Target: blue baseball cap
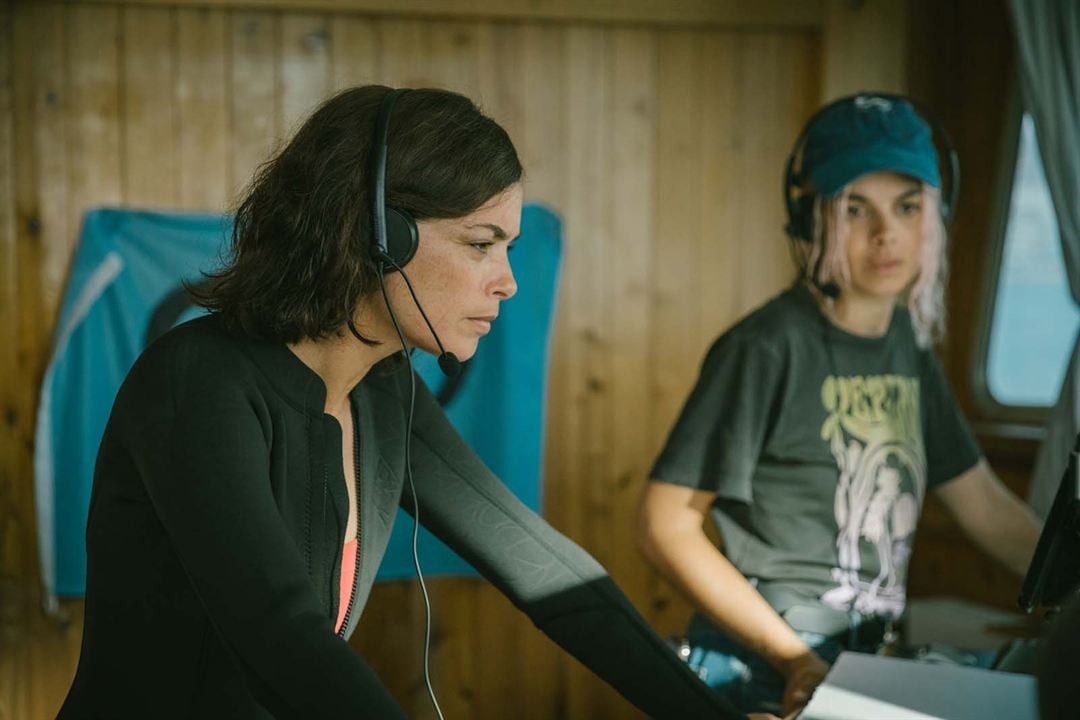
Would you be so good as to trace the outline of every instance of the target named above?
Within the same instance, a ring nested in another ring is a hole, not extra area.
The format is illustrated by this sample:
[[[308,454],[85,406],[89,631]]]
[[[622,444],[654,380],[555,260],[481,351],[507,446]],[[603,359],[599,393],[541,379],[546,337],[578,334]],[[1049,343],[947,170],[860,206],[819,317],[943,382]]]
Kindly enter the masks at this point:
[[[833,196],[850,182],[867,173],[881,171],[891,171],[913,177],[935,187],[941,186],[937,154],[929,127],[908,101],[902,98],[864,93],[831,105],[822,110],[807,130],[802,157],[802,174],[812,182],[814,191],[824,196]]]

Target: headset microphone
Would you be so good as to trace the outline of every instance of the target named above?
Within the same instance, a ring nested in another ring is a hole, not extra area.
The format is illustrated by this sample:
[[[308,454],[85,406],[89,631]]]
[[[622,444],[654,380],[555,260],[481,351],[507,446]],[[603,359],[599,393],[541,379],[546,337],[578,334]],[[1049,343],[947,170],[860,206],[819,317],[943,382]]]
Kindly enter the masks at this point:
[[[452,353],[444,352],[438,357],[438,365],[445,375],[450,378],[454,378],[459,375],[462,367],[460,362],[456,356]]]
[[[815,279],[814,284],[818,291],[831,300],[837,300],[841,294],[841,287],[835,281],[821,282]]]
[[[397,270],[405,282],[413,300],[428,328],[440,352],[438,359],[438,364],[443,373],[449,378],[456,378],[461,370],[461,362],[453,353],[446,350],[422,306],[407,275],[390,256],[385,256],[384,260],[392,267]]]

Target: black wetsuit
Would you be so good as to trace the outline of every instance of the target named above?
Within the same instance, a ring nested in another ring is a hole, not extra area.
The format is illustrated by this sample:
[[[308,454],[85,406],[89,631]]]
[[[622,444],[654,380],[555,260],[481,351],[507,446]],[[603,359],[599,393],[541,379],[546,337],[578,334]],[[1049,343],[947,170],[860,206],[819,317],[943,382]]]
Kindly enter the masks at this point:
[[[339,423],[324,412],[325,388],[322,380],[284,346],[254,341],[226,332],[216,316],[187,323],[154,343],[135,364],[119,393],[99,451],[87,530],[88,570],[84,633],[80,664],[60,718],[401,718],[405,714],[364,661],[331,626],[338,610],[340,563],[348,512]],[[596,561],[517,500],[463,442],[429,392],[418,382],[411,455],[423,524],[479,570],[552,638],[644,711],[657,718],[740,717],[725,707],[652,631]],[[403,494],[405,417],[409,378],[403,362],[394,357],[373,369],[351,394],[357,436],[358,572],[344,637],[352,631],[368,597],[400,501],[409,510],[410,493]]]

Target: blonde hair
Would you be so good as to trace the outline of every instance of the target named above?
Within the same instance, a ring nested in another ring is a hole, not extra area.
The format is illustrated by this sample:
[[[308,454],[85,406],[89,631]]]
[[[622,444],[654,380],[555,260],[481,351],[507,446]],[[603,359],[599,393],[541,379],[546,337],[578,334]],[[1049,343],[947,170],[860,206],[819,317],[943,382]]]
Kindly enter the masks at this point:
[[[922,203],[922,254],[919,273],[901,297],[908,310],[918,346],[926,349],[945,335],[945,287],[947,279],[946,235],[940,211],[940,192],[935,188],[923,183],[921,195]],[[850,282],[850,270],[847,259],[847,225],[844,221],[848,210],[849,188],[845,187],[839,194],[828,198],[816,197],[813,209],[813,239],[802,264],[804,277],[813,289],[833,282],[842,286]],[[823,297],[823,302],[832,303],[831,298]]]

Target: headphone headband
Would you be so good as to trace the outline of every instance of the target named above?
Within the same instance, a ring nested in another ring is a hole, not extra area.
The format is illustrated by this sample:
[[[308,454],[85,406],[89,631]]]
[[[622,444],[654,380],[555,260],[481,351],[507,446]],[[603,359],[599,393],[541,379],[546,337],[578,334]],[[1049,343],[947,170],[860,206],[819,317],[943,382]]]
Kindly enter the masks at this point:
[[[376,116],[374,133],[370,153],[371,197],[374,244],[371,250],[373,258],[383,267],[384,271],[400,270],[414,255],[418,244],[418,232],[414,219],[406,212],[386,205],[386,174],[389,122],[393,107],[399,98],[409,92],[409,88],[389,89],[383,96]]]

